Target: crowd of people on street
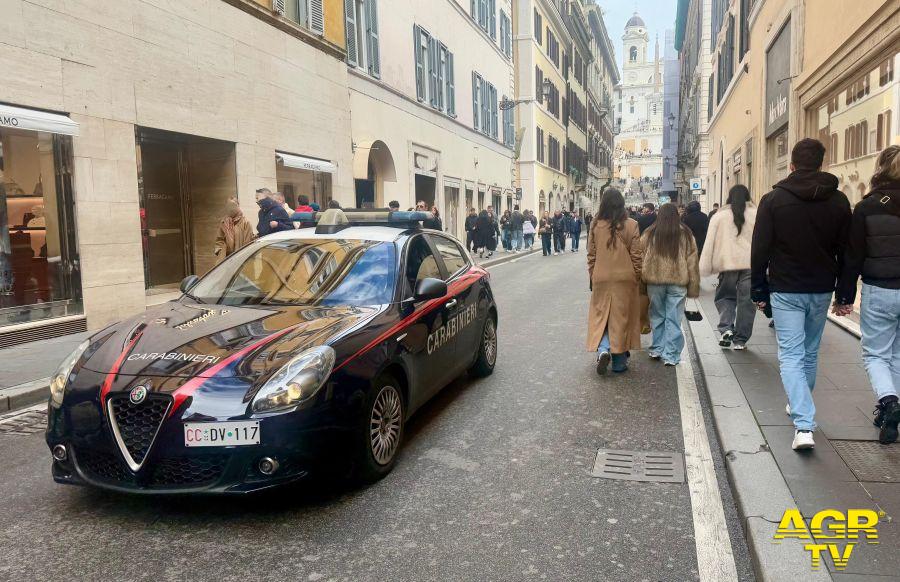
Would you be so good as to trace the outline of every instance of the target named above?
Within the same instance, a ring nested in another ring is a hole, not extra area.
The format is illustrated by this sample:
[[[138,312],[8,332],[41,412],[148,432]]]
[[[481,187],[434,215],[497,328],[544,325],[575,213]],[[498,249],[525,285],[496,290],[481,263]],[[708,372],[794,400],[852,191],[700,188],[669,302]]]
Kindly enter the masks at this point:
[[[591,291],[587,348],[597,353],[597,373],[626,372],[631,351],[640,348],[640,332],[652,332],[649,357],[677,366],[684,343],[681,321],[686,299],[699,297],[700,276],[718,275],[715,293],[720,347],[744,351],[751,337],[757,310],[773,320],[781,375],[788,402],[786,409],[795,427],[792,449],[813,449],[816,426],[813,396],[820,347],[829,308],[839,317],[853,314],[860,288],[859,313],[863,362],[876,398],[875,422],[881,443],[896,442],[900,420],[900,152],[900,146],[889,146],[879,154],[869,193],[852,209],[846,196],[838,188],[839,178],[821,170],[826,150],[820,141],[808,138],[800,140],[791,150],[791,172],[755,205],[748,187],[738,184],[730,188],[726,203],[705,215],[694,201],[681,208],[671,203],[626,209],[621,193],[613,188],[605,190],[597,213],[589,228],[587,257]],[[642,315],[649,319],[649,329],[642,329]]]
[[[566,251],[566,239],[571,239],[571,252],[579,251],[583,221],[576,212],[558,210],[551,216],[547,210],[539,220],[532,210],[519,211],[519,206],[515,205],[512,210],[507,209],[498,219],[491,205],[479,213],[475,208],[470,208],[465,223],[467,249],[481,257],[491,257],[499,245],[507,252],[514,253],[533,249],[536,237],[540,237],[544,256],[557,255]],[[584,220],[589,224],[592,217],[588,214]]]

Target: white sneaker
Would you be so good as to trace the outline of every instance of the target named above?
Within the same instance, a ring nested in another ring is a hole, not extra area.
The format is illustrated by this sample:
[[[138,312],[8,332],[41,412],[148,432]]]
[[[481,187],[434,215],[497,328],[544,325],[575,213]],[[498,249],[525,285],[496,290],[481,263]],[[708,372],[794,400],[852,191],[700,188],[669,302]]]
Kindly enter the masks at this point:
[[[730,329],[722,334],[719,343],[720,347],[726,348],[731,346],[733,335],[733,333]]]
[[[801,450],[812,449],[815,445],[812,432],[796,430],[792,445],[792,450]]]
[[[791,416],[791,408],[789,402],[785,407],[785,412],[787,416]]]
[[[744,344],[735,342],[732,346],[732,350],[738,351],[742,351],[747,349],[746,345]]]

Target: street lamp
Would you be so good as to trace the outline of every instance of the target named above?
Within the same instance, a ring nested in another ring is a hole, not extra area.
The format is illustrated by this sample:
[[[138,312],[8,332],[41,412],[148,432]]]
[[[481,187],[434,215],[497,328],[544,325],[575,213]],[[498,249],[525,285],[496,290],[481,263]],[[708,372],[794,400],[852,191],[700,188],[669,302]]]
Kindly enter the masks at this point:
[[[499,104],[499,108],[502,110],[506,110],[514,108],[517,104],[536,101],[536,99],[522,99],[512,100],[504,98]],[[543,100],[548,100],[550,96],[552,84],[548,79],[544,79],[541,92]]]

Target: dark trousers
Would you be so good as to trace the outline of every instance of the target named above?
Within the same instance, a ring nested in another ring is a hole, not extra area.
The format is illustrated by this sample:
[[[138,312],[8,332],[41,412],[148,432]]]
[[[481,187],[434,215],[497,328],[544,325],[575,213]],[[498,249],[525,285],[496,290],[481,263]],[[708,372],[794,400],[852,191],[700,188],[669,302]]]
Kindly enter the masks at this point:
[[[475,252],[474,237],[472,231],[466,231],[466,249],[471,252]]]
[[[565,241],[565,233],[560,232],[558,233],[554,233],[554,248],[555,252],[564,252],[566,244]]]
[[[546,256],[552,254],[551,241],[551,236],[553,235],[547,234],[542,234],[541,236],[543,255]]]

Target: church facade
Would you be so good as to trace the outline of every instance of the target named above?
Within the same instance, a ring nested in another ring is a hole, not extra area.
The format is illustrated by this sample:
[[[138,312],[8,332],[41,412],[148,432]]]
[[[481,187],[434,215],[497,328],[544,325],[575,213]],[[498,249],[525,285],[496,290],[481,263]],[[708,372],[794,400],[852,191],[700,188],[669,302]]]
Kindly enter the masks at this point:
[[[616,88],[618,105],[616,122],[618,131],[615,143],[615,175],[625,192],[633,195],[648,194],[657,190],[663,173],[663,144],[664,100],[662,69],[657,38],[652,59],[649,54],[649,34],[643,20],[636,12],[627,23],[622,39],[623,45],[623,56],[622,83]]]

